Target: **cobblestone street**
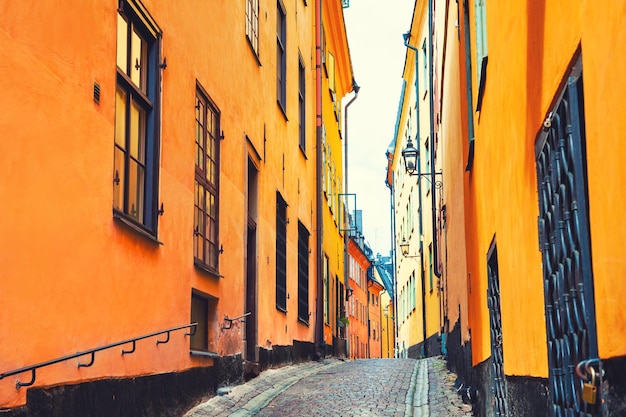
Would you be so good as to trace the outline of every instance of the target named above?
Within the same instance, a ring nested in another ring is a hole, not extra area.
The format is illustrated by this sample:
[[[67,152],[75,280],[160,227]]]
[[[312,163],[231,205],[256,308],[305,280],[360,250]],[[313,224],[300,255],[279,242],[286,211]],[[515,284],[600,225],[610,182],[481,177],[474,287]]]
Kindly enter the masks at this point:
[[[453,386],[456,376],[448,371],[444,361],[438,358],[429,358],[424,360],[404,359],[380,359],[345,361],[331,359],[318,362],[310,362],[266,371],[254,379],[244,384],[230,388],[222,389],[222,395],[217,396],[187,412],[184,417],[216,416],[243,417],[247,416],[270,417],[309,416],[364,416],[403,417],[414,416],[453,417],[472,416],[471,406],[463,403]]]

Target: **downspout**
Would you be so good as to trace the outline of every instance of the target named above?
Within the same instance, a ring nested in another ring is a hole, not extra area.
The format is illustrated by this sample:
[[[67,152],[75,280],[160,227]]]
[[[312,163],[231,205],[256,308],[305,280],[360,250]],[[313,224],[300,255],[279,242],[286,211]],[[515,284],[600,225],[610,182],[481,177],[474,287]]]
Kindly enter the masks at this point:
[[[316,279],[317,283],[316,306],[315,344],[319,358],[325,357],[325,343],[323,330],[323,270],[322,259],[323,225],[322,210],[323,206],[322,195],[323,190],[322,177],[322,104],[321,96],[322,92],[321,57],[321,32],[322,10],[322,0],[316,0],[315,7],[315,41],[316,49],[315,53],[316,101],[315,105],[316,119],[316,226],[317,230],[316,237]]]
[[[419,214],[418,218],[419,222],[419,237],[420,269],[421,291],[421,296],[423,337],[422,356],[427,357],[428,353],[427,349],[426,306],[426,298],[425,269],[423,252],[423,241],[422,237],[423,233],[422,188],[421,177],[418,177],[418,198]],[[416,128],[416,142],[417,146],[416,148],[419,152],[421,140],[419,105],[419,96],[418,54],[419,50],[408,43],[410,36],[410,32],[404,35],[404,45],[415,52],[415,74],[416,104],[416,115],[417,119]],[[416,172],[421,173],[421,158],[418,153]],[[434,193],[434,185],[433,187],[433,195]]]
[[[344,111],[344,116],[345,124],[344,128],[345,132],[344,143],[344,194],[347,200],[348,188],[348,108],[358,97],[358,93],[360,89],[357,83],[353,79],[353,91],[355,94],[353,98],[346,104]],[[347,226],[344,232],[344,278],[346,290],[346,302],[351,294],[349,280],[349,233]],[[349,358],[349,329],[348,327],[346,330],[346,354]],[[347,207],[344,207],[344,222],[346,222],[348,213]],[[341,313],[347,318],[347,311]],[[347,310],[347,302],[344,305]]]
[[[431,198],[432,212],[433,256],[433,267],[434,273],[437,278],[441,278],[441,272],[439,269],[439,265],[437,223],[437,215],[436,196],[435,177],[436,173],[435,164],[435,149],[434,126],[435,122],[434,117],[434,92],[433,44],[433,0],[428,0],[428,5],[429,49],[429,93],[430,115],[430,163],[431,173],[430,171],[432,189]]]
[[[394,318],[393,322],[394,326],[394,358],[398,358],[398,328],[397,305],[397,282],[396,257],[397,248],[396,245],[396,225],[394,213],[395,200],[393,183],[395,184],[394,171],[391,171],[391,184],[385,182],[390,191],[390,208],[391,236],[392,248],[391,259],[393,275],[393,296],[391,300],[392,304]]]

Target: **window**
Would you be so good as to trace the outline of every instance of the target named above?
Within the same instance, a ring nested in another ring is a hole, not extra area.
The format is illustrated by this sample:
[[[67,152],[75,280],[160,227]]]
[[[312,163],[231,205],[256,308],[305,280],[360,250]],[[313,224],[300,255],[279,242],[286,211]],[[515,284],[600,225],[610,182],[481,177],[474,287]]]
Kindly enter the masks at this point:
[[[214,342],[211,337],[210,325],[215,323],[216,318],[215,315],[217,303],[217,299],[211,296],[205,295],[193,290],[191,300],[191,323],[197,323],[196,327],[191,329],[190,346],[191,351],[209,352]]]
[[[286,13],[282,3],[278,0],[277,7],[277,101],[283,112],[286,112]]]
[[[192,329],[192,335],[190,339],[190,348],[193,350],[208,351],[208,300],[205,298],[196,294],[192,294],[191,307],[191,323],[198,323],[195,329],[195,333]]]
[[[323,301],[324,305],[324,323],[328,325],[329,324],[330,308],[330,287],[329,283],[330,275],[329,264],[329,260],[328,256],[324,253],[323,260],[323,265],[324,293],[324,297]]]
[[[472,78],[471,49],[471,43],[469,27],[470,27],[469,20],[468,0],[465,0],[463,6],[464,29],[465,47],[466,51],[465,55],[466,85],[466,99],[468,104],[467,109],[468,131],[468,140],[469,144],[468,151],[468,158],[466,167],[466,171],[470,171],[473,164],[474,134],[473,105]]]
[[[194,261],[197,266],[207,269],[211,272],[218,273],[219,241],[218,227],[219,211],[219,185],[220,123],[220,114],[199,85],[196,92],[196,104],[195,108],[196,126],[195,140],[196,144],[195,163],[194,208]]]
[[[254,52],[258,58],[259,52],[259,0],[246,0],[246,36]]]
[[[287,204],[278,191],[276,194],[276,308],[285,312],[287,311],[286,284],[286,251],[287,229]]]
[[[113,212],[115,218],[149,236],[156,237],[157,233],[158,198],[159,132],[159,92],[161,73],[159,51],[161,31],[140,4],[129,0],[120,1],[120,7],[117,19],[117,54],[113,183]]]
[[[424,100],[426,97],[426,93],[428,89],[428,75],[429,77],[428,71],[428,67],[427,46],[426,39],[423,40],[422,51],[423,73],[423,82],[425,94],[424,95]]]
[[[431,171],[431,158],[429,146],[429,138],[426,138],[425,143],[424,141],[425,155],[425,173],[430,173]],[[432,181],[427,180],[426,183],[427,181],[426,189],[429,190],[431,189]]]
[[[306,73],[303,62],[302,57],[300,57],[299,64],[299,94],[298,98],[299,116],[299,145],[301,150],[306,154]]]
[[[488,57],[487,28],[485,0],[475,0],[475,10],[474,8],[475,18],[476,44],[476,53],[477,73],[478,91],[477,106],[476,111],[480,111],[485,86]]]
[[[309,318],[309,310],[308,295],[309,289],[309,233],[305,226],[300,222],[298,222],[298,319],[303,322],[308,324]]]
[[[430,244],[429,247],[429,288],[432,293],[433,290],[433,257],[432,244]]]

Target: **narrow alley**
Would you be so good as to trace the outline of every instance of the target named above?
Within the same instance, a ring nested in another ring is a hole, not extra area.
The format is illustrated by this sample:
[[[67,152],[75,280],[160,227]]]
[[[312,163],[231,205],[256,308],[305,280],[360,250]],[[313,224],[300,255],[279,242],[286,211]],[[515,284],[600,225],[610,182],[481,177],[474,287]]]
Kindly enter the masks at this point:
[[[445,363],[439,356],[426,359],[369,359],[350,361],[330,359],[319,362],[310,362],[266,371],[256,378],[242,385],[222,389],[219,396],[214,397],[187,412],[184,417],[219,416],[243,417],[247,416],[268,417],[313,416],[387,416],[391,417],[420,416],[446,416],[451,417],[472,416],[471,406],[464,403],[454,387],[455,375],[447,370]]]

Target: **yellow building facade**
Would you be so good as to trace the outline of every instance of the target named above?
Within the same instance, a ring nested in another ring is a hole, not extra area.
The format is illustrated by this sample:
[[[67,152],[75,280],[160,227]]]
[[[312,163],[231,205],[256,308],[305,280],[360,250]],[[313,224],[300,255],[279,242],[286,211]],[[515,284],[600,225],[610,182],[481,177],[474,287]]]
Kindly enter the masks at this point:
[[[505,5],[483,0],[453,3],[434,0],[416,3],[410,34],[400,104],[387,181],[392,181],[397,252],[406,241],[406,256],[396,255],[398,292],[411,287],[412,261],[427,274],[422,324],[413,326],[424,335],[415,339],[399,325],[399,343],[426,342],[426,354],[446,354],[449,367],[460,374],[460,393],[474,405],[474,415],[621,415],[624,411],[624,314],[617,307],[625,289],[620,279],[622,228],[611,222],[623,198],[621,161],[623,152],[618,133],[623,126],[621,96],[626,86],[617,72],[624,60],[612,47],[624,42],[624,32],[620,29],[626,10],[622,4],[527,2]],[[441,181],[436,198],[411,209],[411,170],[424,173],[424,153],[436,151],[425,171]],[[436,287],[432,295],[428,293],[430,257],[419,250],[433,245]],[[426,220],[416,241],[410,213],[423,216],[434,207],[431,223]],[[399,320],[407,321],[404,296],[398,295]],[[423,112],[429,112],[428,133],[424,133]],[[418,68],[426,68],[423,91]],[[411,163],[406,162],[412,153],[418,157]]]
[[[340,2],[330,2],[322,6],[321,45],[321,122],[320,131],[322,171],[321,176],[323,198],[319,207],[322,229],[321,237],[322,287],[323,295],[320,299],[323,303],[323,342],[326,351],[339,355],[346,355],[346,343],[347,334],[340,319],[347,317],[346,305],[349,285],[346,277],[348,264],[345,233],[348,228],[347,215],[344,152],[346,126],[343,125],[343,110],[346,104],[341,100],[354,90],[355,85],[347,40],[343,10]],[[356,98],[356,93],[352,93],[352,98]]]

